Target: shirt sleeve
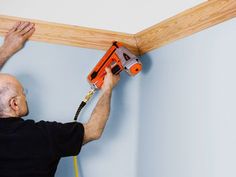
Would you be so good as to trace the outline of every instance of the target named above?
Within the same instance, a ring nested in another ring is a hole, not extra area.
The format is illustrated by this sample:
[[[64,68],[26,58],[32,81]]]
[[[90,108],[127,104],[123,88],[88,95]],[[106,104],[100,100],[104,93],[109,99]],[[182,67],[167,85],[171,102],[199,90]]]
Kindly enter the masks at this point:
[[[76,122],[65,123],[51,122],[41,121],[37,123],[40,128],[43,128],[47,135],[50,143],[53,149],[57,156],[61,157],[72,156],[78,155],[81,149],[83,142],[84,132],[84,128],[82,123]]]

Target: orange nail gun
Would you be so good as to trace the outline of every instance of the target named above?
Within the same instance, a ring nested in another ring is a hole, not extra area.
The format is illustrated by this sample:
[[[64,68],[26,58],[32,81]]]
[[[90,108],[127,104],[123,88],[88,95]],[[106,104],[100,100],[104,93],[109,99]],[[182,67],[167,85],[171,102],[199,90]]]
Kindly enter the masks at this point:
[[[113,44],[110,48],[89,74],[87,78],[92,87],[95,87],[96,89],[100,89],[103,83],[104,78],[106,74],[105,69],[107,67],[111,67],[111,70],[113,74],[118,74],[123,70],[124,70],[130,75],[135,75],[141,71],[142,69],[142,65],[139,59],[120,43],[116,42],[113,42]]]
[[[142,64],[138,58],[138,57],[133,54],[126,48],[120,43],[115,41],[109,49],[93,69],[90,73],[87,78],[89,83],[91,84],[91,89],[85,97],[78,108],[78,109],[75,115],[74,120],[77,120],[78,115],[81,110],[86,104],[95,92],[96,90],[101,88],[103,83],[104,78],[106,74],[105,67],[110,67],[113,74],[118,74],[122,71],[125,70],[129,75],[133,76],[139,73],[142,69]]]

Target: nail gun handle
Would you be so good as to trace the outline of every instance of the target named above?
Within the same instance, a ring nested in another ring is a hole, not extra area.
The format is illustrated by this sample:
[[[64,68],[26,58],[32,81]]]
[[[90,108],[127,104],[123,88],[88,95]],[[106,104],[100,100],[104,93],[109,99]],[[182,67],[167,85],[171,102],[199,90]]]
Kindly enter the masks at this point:
[[[119,74],[124,68],[121,60],[117,54],[117,49],[123,46],[119,43],[118,42],[114,42],[113,44],[105,54],[96,65],[90,73],[87,78],[89,83],[94,87],[98,89],[100,89],[103,83],[104,78],[106,74],[105,69],[106,67],[110,67],[113,74]]]
[[[99,89],[102,87],[104,81],[105,75],[106,77],[106,72],[104,71],[99,77],[99,78],[95,84],[94,82],[94,86]],[[114,65],[116,66],[111,67],[111,72],[116,75],[118,75],[122,70],[119,65]]]
[[[111,72],[116,75],[118,75],[122,70],[122,69],[119,65],[115,65],[115,66],[111,68]]]

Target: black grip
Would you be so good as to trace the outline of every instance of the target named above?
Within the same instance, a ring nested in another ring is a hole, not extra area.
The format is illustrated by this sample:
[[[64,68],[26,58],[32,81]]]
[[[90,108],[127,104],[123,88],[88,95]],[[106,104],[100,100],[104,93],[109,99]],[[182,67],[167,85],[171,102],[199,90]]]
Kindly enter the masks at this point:
[[[111,70],[111,72],[114,74],[120,74],[118,73],[122,70],[121,69],[119,65],[114,66]]]
[[[97,76],[98,72],[94,71],[90,76],[92,81],[96,76]]]

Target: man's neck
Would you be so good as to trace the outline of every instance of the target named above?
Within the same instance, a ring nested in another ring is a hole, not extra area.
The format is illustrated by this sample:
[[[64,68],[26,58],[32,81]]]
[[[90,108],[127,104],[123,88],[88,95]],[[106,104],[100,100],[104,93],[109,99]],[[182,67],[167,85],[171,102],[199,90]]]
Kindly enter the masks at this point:
[[[14,118],[18,118],[20,117],[16,115],[11,113],[6,113],[0,116],[1,119]]]

